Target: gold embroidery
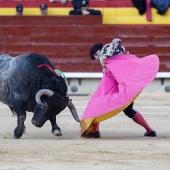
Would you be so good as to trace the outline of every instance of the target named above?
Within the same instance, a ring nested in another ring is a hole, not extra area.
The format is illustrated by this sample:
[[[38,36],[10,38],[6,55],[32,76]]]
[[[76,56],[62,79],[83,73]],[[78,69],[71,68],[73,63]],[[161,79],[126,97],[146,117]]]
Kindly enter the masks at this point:
[[[83,134],[84,132],[88,133],[92,130],[93,126],[93,124],[103,121],[112,117],[116,115],[122,111],[126,108],[138,97],[141,92],[139,92],[132,100],[125,105],[120,108],[116,110],[113,110],[102,115],[94,118],[90,118],[82,120],[80,123],[81,129],[81,133]]]

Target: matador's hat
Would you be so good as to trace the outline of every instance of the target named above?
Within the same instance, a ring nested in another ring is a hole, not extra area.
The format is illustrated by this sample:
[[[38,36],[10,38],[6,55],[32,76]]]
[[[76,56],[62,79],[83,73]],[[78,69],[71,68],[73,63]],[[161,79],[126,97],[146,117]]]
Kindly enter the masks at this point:
[[[94,55],[97,51],[102,49],[103,45],[103,44],[99,42],[99,43],[94,44],[91,48],[89,52],[91,57],[91,59],[95,60],[93,59],[95,59]]]

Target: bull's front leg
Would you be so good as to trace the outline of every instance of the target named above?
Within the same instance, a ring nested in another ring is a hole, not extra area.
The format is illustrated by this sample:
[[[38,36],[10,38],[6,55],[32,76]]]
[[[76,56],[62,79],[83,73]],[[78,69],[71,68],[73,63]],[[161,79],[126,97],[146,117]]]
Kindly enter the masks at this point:
[[[58,126],[56,122],[56,115],[52,115],[54,116],[50,116],[49,120],[51,123],[52,127],[52,131],[53,135],[58,136],[62,136],[62,132]]]
[[[23,134],[25,130],[25,126],[24,123],[26,119],[26,112],[24,111],[18,110],[14,108],[14,110],[17,114],[17,118],[18,118],[17,122],[17,126],[14,131],[13,137],[16,139],[19,139]]]

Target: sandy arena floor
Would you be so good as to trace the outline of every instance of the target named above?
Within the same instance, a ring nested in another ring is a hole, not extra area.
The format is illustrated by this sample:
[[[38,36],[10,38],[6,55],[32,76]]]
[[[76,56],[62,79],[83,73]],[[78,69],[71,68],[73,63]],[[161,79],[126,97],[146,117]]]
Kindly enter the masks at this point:
[[[15,129],[17,120],[11,113],[7,106],[1,103],[0,104],[0,170],[79,170],[85,170],[83,169],[95,170],[170,170],[170,94],[146,94],[143,93],[136,99],[134,108],[143,114],[143,115],[153,128],[157,131],[158,137],[154,138],[144,137],[143,135],[146,129],[136,124],[122,113],[108,120],[101,123],[100,129],[102,137],[101,139],[85,139],[80,137],[80,126],[73,118],[67,108],[61,114],[57,116],[57,121],[63,133],[63,137],[56,137],[52,135],[50,123],[48,122],[41,128],[34,127],[31,123],[32,113],[27,113],[27,119],[25,123],[26,127],[26,133],[19,139],[13,139],[13,130]],[[91,96],[83,97],[73,96],[72,98],[80,117],[81,116],[90,97]]]

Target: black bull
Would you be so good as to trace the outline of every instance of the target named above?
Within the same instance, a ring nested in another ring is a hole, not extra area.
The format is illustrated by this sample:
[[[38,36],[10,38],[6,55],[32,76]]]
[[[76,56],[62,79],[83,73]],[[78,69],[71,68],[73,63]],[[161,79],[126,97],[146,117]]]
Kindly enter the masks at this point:
[[[60,113],[64,109],[68,106],[76,121],[80,121],[77,114],[76,110],[73,104],[66,95],[67,95],[67,86],[63,77],[55,75],[53,71],[54,67],[47,58],[38,54],[32,53],[30,54],[21,55],[16,57],[12,57],[6,54],[0,55],[0,101],[7,105],[11,108],[12,112],[17,114],[18,121],[17,122],[17,126],[14,131],[14,138],[20,138],[24,131],[25,127],[24,122],[26,119],[26,111],[35,113],[34,114],[32,119],[32,123],[37,127],[42,127],[47,120],[51,121],[52,129],[52,133],[57,136],[61,136],[62,134],[60,129],[56,123],[56,115]],[[38,67],[41,65],[43,67]]]

